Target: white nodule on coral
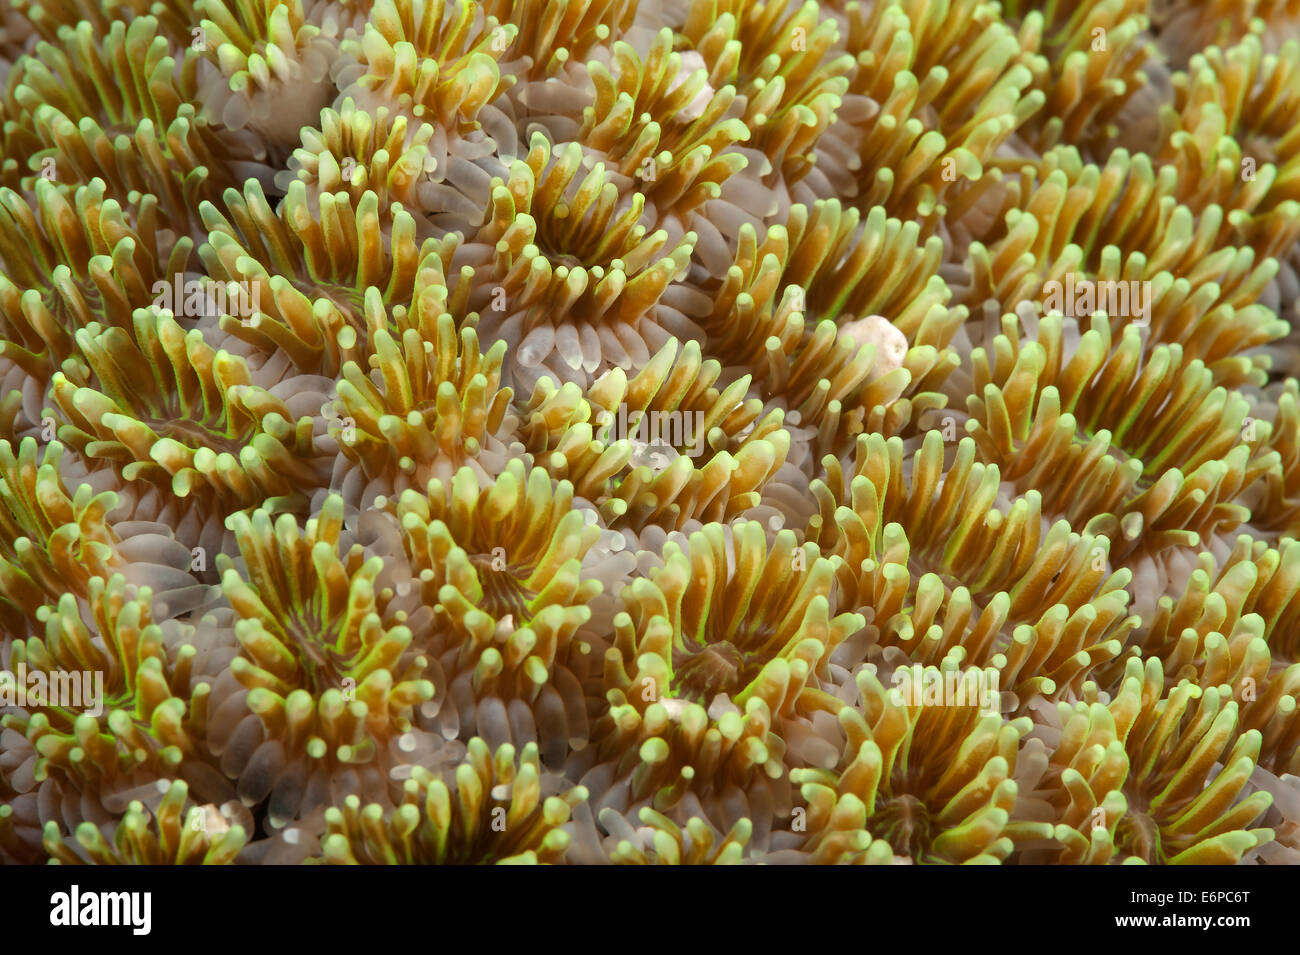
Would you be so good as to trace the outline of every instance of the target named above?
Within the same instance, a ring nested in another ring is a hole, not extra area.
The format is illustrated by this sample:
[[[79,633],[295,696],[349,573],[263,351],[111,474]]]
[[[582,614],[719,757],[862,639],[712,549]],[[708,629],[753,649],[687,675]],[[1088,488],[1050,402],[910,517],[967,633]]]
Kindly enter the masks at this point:
[[[902,366],[908,350],[908,343],[905,335],[881,315],[869,315],[863,318],[848,323],[841,327],[841,333],[847,336],[860,347],[870,343],[876,347],[877,357],[873,372],[878,377],[888,373]]]
[[[689,703],[685,700],[665,698],[658,701],[659,705],[663,708],[672,722],[676,723],[680,722],[683,714]]]
[[[230,822],[215,804],[206,804],[199,807],[202,814],[201,821],[202,830],[209,839],[223,835],[230,830]]]
[[[726,693],[718,693],[711,702],[707,710],[707,715],[714,720],[718,720],[728,713],[732,713],[739,716],[743,715],[742,711],[730,698]]]

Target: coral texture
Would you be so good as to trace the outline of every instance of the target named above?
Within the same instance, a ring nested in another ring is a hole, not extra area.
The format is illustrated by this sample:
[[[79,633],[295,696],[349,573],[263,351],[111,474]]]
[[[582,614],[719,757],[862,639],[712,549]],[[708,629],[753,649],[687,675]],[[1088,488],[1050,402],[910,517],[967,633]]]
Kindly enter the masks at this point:
[[[1293,3],[1172,0],[160,0],[0,0],[0,862],[28,864],[1282,864],[1300,861],[1300,330],[1300,22]]]

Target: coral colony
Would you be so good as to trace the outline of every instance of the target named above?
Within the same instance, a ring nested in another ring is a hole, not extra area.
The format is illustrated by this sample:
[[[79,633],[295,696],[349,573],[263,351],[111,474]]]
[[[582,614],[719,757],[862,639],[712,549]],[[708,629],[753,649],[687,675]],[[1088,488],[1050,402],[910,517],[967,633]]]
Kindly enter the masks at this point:
[[[1300,13],[1276,0],[2,0],[0,76],[0,859],[7,863],[745,863],[1276,864],[1300,861],[1300,321]]]

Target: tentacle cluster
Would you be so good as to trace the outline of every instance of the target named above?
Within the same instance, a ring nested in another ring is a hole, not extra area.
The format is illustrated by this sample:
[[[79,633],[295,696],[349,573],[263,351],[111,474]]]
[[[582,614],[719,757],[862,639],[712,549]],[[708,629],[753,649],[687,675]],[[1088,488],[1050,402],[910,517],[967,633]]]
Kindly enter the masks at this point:
[[[0,12],[0,862],[25,863],[1109,864],[1292,863],[1300,859],[1300,104],[1300,3],[1263,0],[10,0]]]

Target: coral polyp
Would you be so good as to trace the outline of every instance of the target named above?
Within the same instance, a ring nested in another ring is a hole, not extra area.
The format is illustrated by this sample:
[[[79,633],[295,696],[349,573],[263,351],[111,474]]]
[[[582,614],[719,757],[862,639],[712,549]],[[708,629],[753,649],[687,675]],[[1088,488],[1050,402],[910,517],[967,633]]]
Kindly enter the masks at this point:
[[[1291,0],[661,0],[5,0],[0,23],[0,862],[24,864],[741,864],[1276,865],[1300,860],[1300,334],[1300,14]]]
[[[341,809],[334,807],[327,811],[319,861],[326,864],[552,864],[563,860],[573,838],[564,828],[573,807],[587,798],[582,786],[560,791],[540,767],[536,745],[528,745],[518,757],[513,746],[505,745],[493,752],[481,739],[470,739],[466,759],[447,780],[418,767],[404,786],[400,804],[388,810],[376,802],[363,807],[354,795]]]
[[[1016,822],[1013,812],[1019,788],[1014,780],[1020,743],[1033,724],[1026,718],[1007,721],[972,704],[941,708],[903,699],[898,690],[889,691],[866,670],[858,678],[862,708],[844,707],[839,717],[846,739],[842,763],[833,770],[794,770],[791,775],[808,804],[808,851],[825,851],[829,843],[842,852],[870,852],[876,850],[871,837],[884,841],[895,854],[920,862],[986,862],[1007,859],[1019,841],[1048,835],[1049,825]],[[844,829],[851,818],[862,832],[858,838],[845,840]]]

